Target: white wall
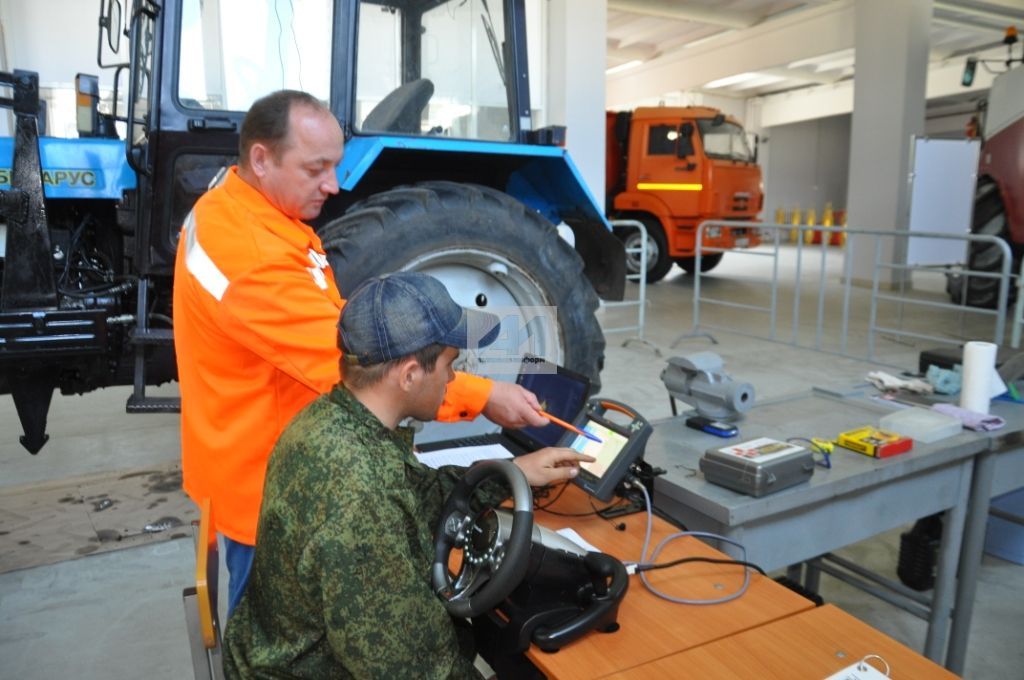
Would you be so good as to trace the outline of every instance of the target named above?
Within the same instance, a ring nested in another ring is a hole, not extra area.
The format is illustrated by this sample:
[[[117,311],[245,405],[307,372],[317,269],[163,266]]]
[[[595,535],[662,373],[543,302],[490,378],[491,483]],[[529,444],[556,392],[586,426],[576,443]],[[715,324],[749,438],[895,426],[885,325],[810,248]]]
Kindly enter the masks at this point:
[[[102,91],[110,91],[113,86],[113,70],[102,70],[97,66],[96,55],[99,32],[98,23],[99,3],[91,0],[0,0],[0,29],[3,37],[0,64],[8,69],[24,69],[38,72],[42,98],[47,100],[48,135],[77,137],[75,122],[74,80],[77,73],[99,75]],[[0,116],[0,134],[10,135],[10,111],[7,116]],[[121,46],[122,53],[126,52],[127,39],[122,37]]]
[[[765,209],[762,214],[764,221],[774,221],[775,209],[782,206],[788,215],[797,205],[804,211],[811,207],[816,208],[819,220],[826,202],[831,200],[834,210],[846,208],[850,143],[851,116],[843,115],[769,128],[762,132],[760,157],[765,175]]]
[[[604,206],[605,77],[607,14],[606,3],[592,0],[550,0],[548,4],[547,41],[547,124],[567,126],[567,148],[599,206]]]

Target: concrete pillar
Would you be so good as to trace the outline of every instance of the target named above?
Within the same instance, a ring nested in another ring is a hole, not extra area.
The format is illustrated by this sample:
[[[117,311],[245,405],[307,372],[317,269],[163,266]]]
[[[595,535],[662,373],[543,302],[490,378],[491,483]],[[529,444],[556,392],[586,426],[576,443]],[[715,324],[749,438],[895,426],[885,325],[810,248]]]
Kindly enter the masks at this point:
[[[907,230],[909,221],[909,164],[913,136],[923,134],[929,43],[929,27],[932,14],[932,0],[858,0],[855,4],[855,51],[856,55],[848,196],[849,205],[848,224],[852,228]],[[858,239],[859,251],[855,252],[852,275],[855,282],[870,284],[874,271],[873,247]],[[888,238],[882,258],[901,263],[906,259],[902,248],[893,249]],[[887,286],[899,282],[903,276],[883,271],[881,282]]]
[[[606,34],[607,14],[606,3],[589,0],[550,0],[547,4],[547,55],[546,82],[547,124],[567,126],[567,148],[599,206],[604,206],[605,96]]]

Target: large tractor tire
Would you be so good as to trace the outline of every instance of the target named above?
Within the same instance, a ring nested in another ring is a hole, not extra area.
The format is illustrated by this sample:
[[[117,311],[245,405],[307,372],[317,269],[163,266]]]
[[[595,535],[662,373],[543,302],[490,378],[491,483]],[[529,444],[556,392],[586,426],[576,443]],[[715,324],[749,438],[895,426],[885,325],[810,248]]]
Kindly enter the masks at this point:
[[[639,216],[625,215],[622,219],[635,219],[643,223],[647,231],[647,283],[654,283],[663,279],[670,270],[673,262],[669,254],[667,238],[661,224],[656,218],[646,215]],[[641,256],[638,250],[641,244],[641,232],[636,229],[629,229],[623,232],[622,240],[626,253],[626,262],[627,274],[634,275],[640,273]]]
[[[344,298],[369,277],[400,270],[414,270],[430,274],[443,281],[455,300],[465,306],[502,313],[511,307],[557,307],[557,329],[550,324],[531,324],[526,327],[530,351],[590,377],[597,389],[604,358],[605,339],[594,315],[599,299],[582,272],[583,264],[575,250],[559,236],[555,226],[508,195],[484,186],[446,182],[426,182],[385,191],[354,204],[344,215],[321,228],[320,235]],[[484,374],[488,373],[486,366],[474,366]]]
[[[972,220],[971,233],[999,236],[1009,243],[1012,259],[1010,273],[1015,274],[1019,273],[1023,248],[1011,242],[1006,211],[996,183],[984,181],[977,185]],[[954,303],[983,308],[995,309],[998,305],[1000,283],[998,278],[967,276],[966,284],[960,276],[948,279],[947,289]],[[992,243],[970,242],[967,257],[967,269],[1000,274],[1003,264],[1003,251]],[[1011,281],[1007,305],[1015,300],[1016,290]]]
[[[700,269],[701,273],[709,272],[719,265],[723,258],[724,253],[711,253],[701,256]],[[693,274],[696,270],[696,256],[692,257],[686,257],[676,258],[675,261],[687,274]]]

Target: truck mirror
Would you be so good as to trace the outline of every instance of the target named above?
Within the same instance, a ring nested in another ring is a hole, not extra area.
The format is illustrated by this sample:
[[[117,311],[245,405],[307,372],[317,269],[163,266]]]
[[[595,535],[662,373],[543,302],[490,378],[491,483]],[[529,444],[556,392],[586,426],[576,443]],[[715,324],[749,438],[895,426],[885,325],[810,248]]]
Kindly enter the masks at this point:
[[[677,144],[677,157],[682,159],[690,156],[694,154],[694,150],[692,140],[692,136],[694,131],[694,127],[692,123],[687,122],[682,124],[680,128],[680,133]]]
[[[122,30],[122,8],[119,0],[107,0],[103,8],[99,22],[101,31],[106,33],[107,41],[109,47],[116,54],[119,50],[119,46]]]
[[[962,72],[961,84],[966,87],[972,86],[977,65],[977,58],[971,57],[966,60],[964,71]]]

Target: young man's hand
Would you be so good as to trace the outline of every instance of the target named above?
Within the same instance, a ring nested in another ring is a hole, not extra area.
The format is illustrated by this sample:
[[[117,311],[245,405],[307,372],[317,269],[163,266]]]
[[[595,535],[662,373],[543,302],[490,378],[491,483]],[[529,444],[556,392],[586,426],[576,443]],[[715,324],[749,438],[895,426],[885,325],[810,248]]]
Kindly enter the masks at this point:
[[[521,386],[513,383],[499,381],[495,381],[487,402],[482,412],[484,416],[493,422],[503,427],[520,428],[527,426],[545,426],[549,421],[538,413],[540,405],[535,395]]]
[[[594,462],[594,458],[567,448],[547,447],[532,453],[514,458],[513,461],[524,473],[530,486],[540,486],[574,478],[579,474],[579,462]]]

